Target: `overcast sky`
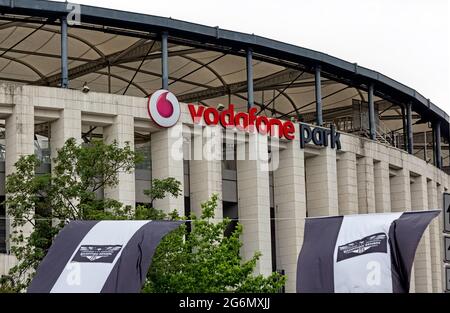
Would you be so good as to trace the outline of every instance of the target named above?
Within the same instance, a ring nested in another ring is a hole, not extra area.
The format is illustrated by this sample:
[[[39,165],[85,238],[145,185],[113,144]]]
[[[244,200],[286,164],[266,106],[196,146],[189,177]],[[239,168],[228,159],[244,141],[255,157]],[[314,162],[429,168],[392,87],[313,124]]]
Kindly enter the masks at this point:
[[[316,50],[347,60],[380,72],[415,89],[450,114],[450,6],[448,0],[280,0],[188,0],[162,0],[158,1],[138,0],[78,0],[72,2],[167,17],[259,35]]]

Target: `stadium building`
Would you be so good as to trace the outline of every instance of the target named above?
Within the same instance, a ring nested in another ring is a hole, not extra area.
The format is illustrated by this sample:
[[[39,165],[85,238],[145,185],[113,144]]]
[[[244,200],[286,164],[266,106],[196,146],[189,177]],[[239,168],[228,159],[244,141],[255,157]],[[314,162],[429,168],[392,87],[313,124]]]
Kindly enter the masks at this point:
[[[39,173],[51,172],[51,159],[69,137],[87,143],[94,139],[123,144],[128,142],[146,158],[132,173],[120,173],[117,188],[103,190],[99,195],[113,198],[132,206],[150,201],[142,191],[149,188],[151,178],[174,177],[183,182],[184,197],[160,199],[156,207],[167,210],[178,209],[180,213],[199,212],[200,204],[215,192],[221,200],[215,216],[237,219],[244,225],[242,256],[249,259],[256,250],[263,252],[256,271],[263,274],[281,270],[288,275],[286,291],[294,293],[297,259],[301,248],[305,217],[433,209],[442,208],[443,193],[449,189],[449,116],[435,104],[414,90],[382,74],[320,52],[257,36],[167,18],[74,4],[48,1],[0,0],[0,184],[0,197],[4,199],[5,177],[14,171],[14,164],[21,155],[36,154],[42,162]],[[412,277],[411,292],[443,292],[443,263],[442,216],[426,230],[417,251]],[[255,122],[256,128],[253,132],[237,127],[231,133],[218,125],[214,138],[223,158],[191,158],[195,141],[204,137],[203,129],[219,123],[222,112],[235,116],[235,124]],[[164,99],[174,104],[178,98],[179,107],[158,111],[163,120],[179,109],[179,118],[166,125],[153,116],[149,96],[162,89],[168,90],[177,97]],[[5,274],[15,262],[9,252],[9,222],[3,206],[0,212],[0,274]],[[264,135],[263,126],[276,119],[279,134]],[[258,151],[258,158],[238,157],[239,151],[251,151],[255,146]],[[183,157],[176,156],[173,151],[181,143]],[[279,163],[267,167],[276,154]]]

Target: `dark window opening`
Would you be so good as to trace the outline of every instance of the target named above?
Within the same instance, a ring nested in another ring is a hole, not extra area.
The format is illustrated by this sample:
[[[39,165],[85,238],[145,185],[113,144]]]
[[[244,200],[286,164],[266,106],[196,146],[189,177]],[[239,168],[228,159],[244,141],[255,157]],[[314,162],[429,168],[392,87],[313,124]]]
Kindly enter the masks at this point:
[[[39,197],[35,204],[35,224],[34,231],[40,239],[37,246],[45,251],[49,249],[52,243],[53,236],[54,236],[53,232],[52,217],[52,209],[44,197]]]
[[[184,197],[184,201],[185,215],[188,219],[189,220],[190,220],[191,209],[190,198],[191,197]],[[192,224],[190,221],[187,221],[186,224],[186,229],[187,233],[190,233],[192,229]]]
[[[276,254],[276,234],[275,215],[275,211],[273,207],[271,207],[270,210],[270,218],[271,238],[271,246],[272,266],[272,270],[274,273],[277,269]]]
[[[5,200],[5,196],[0,196],[0,202],[1,200],[0,207],[0,253],[6,253],[6,211],[4,202]]]
[[[225,230],[224,235],[226,237],[230,237],[234,231],[235,231],[238,223],[238,207],[237,203],[233,202],[231,202],[223,201],[223,217],[231,219],[231,222],[230,222]]]

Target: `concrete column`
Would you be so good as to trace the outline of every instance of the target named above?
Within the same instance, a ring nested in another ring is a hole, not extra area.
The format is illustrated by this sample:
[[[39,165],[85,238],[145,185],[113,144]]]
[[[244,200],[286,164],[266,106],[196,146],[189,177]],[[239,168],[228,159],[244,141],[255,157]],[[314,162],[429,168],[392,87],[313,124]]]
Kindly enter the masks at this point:
[[[63,147],[66,141],[70,138],[74,138],[78,144],[81,144],[81,132],[82,134],[81,125],[81,111],[78,102],[73,102],[66,108],[60,112],[60,117],[55,121],[51,124],[51,136],[50,141],[51,155],[52,159],[57,156],[57,150]]]
[[[350,152],[346,152],[341,154],[339,159],[337,161],[337,175],[339,214],[345,215],[350,214],[358,214],[358,196],[357,173],[356,155]]]
[[[362,157],[357,160],[357,174],[358,196],[358,205],[360,214],[371,213],[375,213],[375,197],[374,174],[374,170],[373,159],[369,157]]]
[[[151,145],[152,167],[152,179],[159,178],[159,179],[172,177],[183,183],[184,179],[183,164],[183,147],[182,126],[181,122],[175,126],[167,129],[162,129],[157,132],[151,134]],[[181,216],[185,215],[184,206],[184,189],[182,184],[182,190],[181,195],[177,198],[170,196],[160,200],[155,200],[154,204],[157,209],[160,209],[167,213],[171,212],[176,209]]]
[[[411,270],[410,283],[410,288],[409,293],[415,293],[416,291],[416,289],[415,284],[416,286],[415,279],[415,264],[414,262]]]
[[[0,256],[0,274],[1,276],[5,275],[9,275],[9,272],[12,267],[16,265],[17,265],[18,261],[16,257],[12,254],[1,253]]]
[[[333,149],[325,148],[320,150],[320,154],[311,158],[307,158],[305,162],[306,166],[307,204],[308,216],[320,216],[339,215],[338,206],[337,181],[336,156],[336,151]]]
[[[6,123],[5,127],[6,137],[5,168],[5,172],[6,176],[13,173],[15,169],[14,165],[18,160],[22,156],[30,155],[34,154],[34,109],[33,105],[28,97],[20,96],[21,101],[19,101],[14,105],[13,112],[10,116],[6,118]]]
[[[391,208],[392,212],[400,212],[411,211],[411,204],[410,181],[410,175],[408,169],[400,169],[396,171],[396,176],[391,177],[390,181],[391,199]],[[415,292],[415,283],[414,264],[411,273],[410,288],[410,292],[413,293]]]
[[[128,141],[131,149],[134,150],[134,118],[130,115],[119,115],[114,118],[114,122],[112,125],[104,127],[103,132],[105,143],[110,144],[116,141],[119,147],[123,148]],[[106,187],[104,193],[106,198],[114,199],[134,208],[135,206],[135,175],[134,170],[129,173],[122,171],[118,172],[118,184],[113,187]]]
[[[442,260],[440,256],[440,251],[442,243],[441,232],[439,221],[439,218],[434,218],[430,225],[430,251],[431,255],[432,277],[432,285],[434,293],[438,292],[442,292]],[[430,180],[427,182],[428,200],[428,209],[438,209],[439,207],[437,200],[437,191],[436,182]]]
[[[391,208],[392,212],[400,212],[411,211],[411,203],[410,182],[410,178],[409,171],[405,169],[401,169],[397,171],[395,176],[391,177],[390,181],[391,197]]]
[[[416,292],[432,292],[432,275],[430,241],[430,232],[428,227],[424,233],[420,241],[416,252],[415,261],[415,282]],[[422,176],[414,177],[414,182],[411,186],[411,202],[412,210],[419,211],[427,210],[428,206],[428,194],[426,177]]]
[[[300,252],[303,240],[304,228],[304,219],[306,215],[305,186],[304,155],[304,150],[299,149],[299,138],[297,129],[296,139],[288,143],[286,149],[280,151],[279,166],[274,172],[274,199],[276,222],[276,231],[277,263],[279,268],[285,270],[287,277],[286,288],[286,292],[296,292],[296,276],[298,256]]]
[[[444,226],[443,214],[440,214],[438,220],[439,229],[438,227],[439,239],[439,248],[440,246],[439,253],[440,262],[441,274],[441,279],[442,283],[441,290],[445,290],[446,286],[443,284],[447,281],[445,281],[445,272],[443,268],[444,265],[442,261],[444,260],[444,256],[445,250],[444,252],[443,235],[443,224]],[[437,184],[437,202],[438,208],[442,213],[443,209],[443,195],[445,191],[445,187],[441,184]]]
[[[218,207],[215,211],[215,218],[219,220],[223,218],[222,197],[222,166],[221,162],[222,146],[222,130],[218,127],[205,127],[203,129],[201,141],[194,139],[193,143],[194,145],[193,149],[200,149],[207,153],[202,153],[202,158],[199,160],[194,159],[190,161],[190,192],[191,212],[195,213],[197,217],[201,215],[201,204],[209,199],[214,192],[219,195]],[[198,148],[196,144],[200,145]]]
[[[31,99],[27,96],[18,95],[14,97],[14,105],[12,114],[6,118],[5,123],[6,148],[5,155],[5,178],[16,170],[14,164],[18,161],[21,156],[31,155],[34,154],[34,107]],[[6,242],[7,250],[10,250],[9,235],[11,232],[11,221],[7,219],[6,226]],[[32,224],[26,224],[22,229],[25,235],[28,235],[32,230]]]
[[[377,213],[391,212],[390,182],[389,171],[389,164],[386,162],[374,162],[374,174],[375,196],[375,208]]]
[[[242,236],[243,246],[241,250],[241,254],[244,260],[250,259],[256,251],[263,253],[256,267],[255,274],[269,275],[272,271],[271,248],[270,207],[269,170],[267,160],[268,160],[267,137],[255,133],[249,135],[249,142],[245,144],[249,150],[249,154],[254,156],[252,157],[246,156],[245,160],[237,160],[238,213],[240,222],[243,226],[243,232]],[[254,157],[256,149],[258,157]]]

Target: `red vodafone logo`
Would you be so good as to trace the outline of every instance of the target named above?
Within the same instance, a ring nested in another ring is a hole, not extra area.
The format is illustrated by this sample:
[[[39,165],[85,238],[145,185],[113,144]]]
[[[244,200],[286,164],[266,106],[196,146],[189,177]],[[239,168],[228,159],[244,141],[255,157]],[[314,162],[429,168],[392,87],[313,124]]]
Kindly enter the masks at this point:
[[[174,126],[178,122],[181,112],[179,103],[175,95],[167,90],[162,89],[153,93],[148,102],[148,111],[150,116],[156,124],[162,127],[168,128]]]
[[[250,108],[248,112],[235,112],[233,103],[229,105],[228,109],[220,112],[216,109],[212,107],[196,106],[190,103],[188,106],[194,124],[199,124],[203,118],[206,125],[216,125],[220,124],[226,128],[235,128],[242,131],[248,131],[253,132],[254,128],[259,134],[282,137],[292,141],[295,137],[295,125],[290,121],[284,121],[274,118],[269,118],[265,116],[257,116],[257,109],[254,107]]]

